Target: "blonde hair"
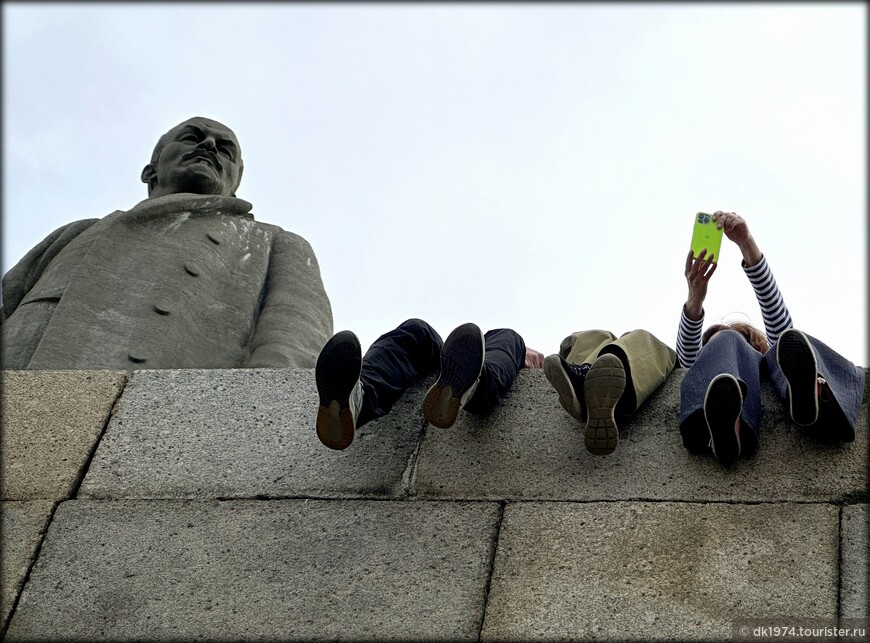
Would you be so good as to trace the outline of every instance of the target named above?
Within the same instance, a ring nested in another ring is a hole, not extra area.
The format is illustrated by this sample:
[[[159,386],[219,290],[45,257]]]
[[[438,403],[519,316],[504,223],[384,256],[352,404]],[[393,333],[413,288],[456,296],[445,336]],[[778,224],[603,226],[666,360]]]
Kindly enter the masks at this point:
[[[714,324],[705,331],[702,337],[702,346],[706,344],[714,334],[722,330],[733,330],[741,334],[751,346],[761,353],[765,353],[769,350],[770,346],[766,336],[762,331],[748,323],[742,322],[730,322],[728,323]]]

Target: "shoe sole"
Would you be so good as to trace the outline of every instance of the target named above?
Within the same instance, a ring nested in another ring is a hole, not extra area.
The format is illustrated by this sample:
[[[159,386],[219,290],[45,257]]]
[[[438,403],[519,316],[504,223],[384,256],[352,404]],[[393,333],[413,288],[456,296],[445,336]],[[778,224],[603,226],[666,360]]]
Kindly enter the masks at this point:
[[[585,430],[585,443],[587,450],[596,455],[607,455],[613,452],[618,445],[619,437],[615,416],[615,408],[625,389],[626,377],[622,362],[615,355],[605,354],[596,359],[586,376],[584,383],[584,397],[587,409],[588,418]]]
[[[462,404],[462,398],[478,379],[482,370],[484,357],[484,342],[483,335],[479,327],[472,323],[467,323],[456,328],[446,339],[441,356],[441,369],[437,380],[428,391],[422,403],[423,415],[427,422],[439,428],[449,428],[455,421]]]
[[[730,464],[737,460],[740,454],[741,446],[737,426],[743,404],[743,398],[740,386],[736,378],[728,374],[720,374],[713,379],[708,386],[704,401],[704,414],[710,435],[714,457],[724,464]]]
[[[558,355],[551,355],[544,359],[544,374],[557,393],[561,406],[573,417],[577,420],[582,422],[582,412],[580,402],[567,374]]]
[[[355,430],[355,421],[350,405],[350,396],[360,376],[362,359],[359,340],[352,331],[341,331],[332,337],[320,352],[315,366],[315,378],[319,399],[319,405],[316,421],[316,430],[318,438],[327,447],[338,450],[345,449],[353,441]]]
[[[817,422],[819,410],[817,394],[817,364],[813,350],[804,334],[795,330],[787,330],[780,336],[776,349],[776,359],[787,381],[789,409],[793,421],[800,426],[808,426]]]

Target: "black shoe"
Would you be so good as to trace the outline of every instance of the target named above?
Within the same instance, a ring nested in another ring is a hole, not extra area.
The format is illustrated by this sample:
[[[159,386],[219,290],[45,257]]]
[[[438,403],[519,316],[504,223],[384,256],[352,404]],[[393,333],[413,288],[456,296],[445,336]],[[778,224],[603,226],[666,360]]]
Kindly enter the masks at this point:
[[[316,362],[315,375],[316,385],[320,401],[316,421],[317,436],[324,445],[330,448],[340,450],[350,445],[353,439],[357,420],[362,402],[362,388],[360,377],[362,360],[359,340],[352,331],[341,331],[333,336],[323,347]]]
[[[806,336],[798,330],[791,328],[782,333],[776,345],[776,359],[788,383],[788,399],[790,416],[797,425],[808,426],[817,422],[819,411],[819,389],[817,365],[814,352]]]
[[[742,390],[736,378],[730,374],[722,373],[713,378],[708,386],[704,400],[704,416],[710,435],[710,444],[715,458],[723,464],[729,465],[737,460],[741,452],[740,431],[740,415],[742,411],[743,401]]]
[[[618,445],[619,437],[615,414],[615,408],[625,389],[626,377],[624,365],[616,355],[607,353],[598,357],[589,369],[584,382],[584,397],[588,415],[585,431],[585,443],[587,450],[596,455],[607,455],[613,452]]]
[[[439,428],[448,428],[455,422],[458,412],[474,394],[484,364],[484,337],[479,327],[472,323],[466,323],[454,329],[446,339],[441,356],[441,369],[438,379],[428,391],[422,403],[423,414],[427,422]]]
[[[583,395],[583,381],[590,367],[589,364],[574,365],[569,363],[557,353],[544,358],[544,372],[546,377],[558,394],[560,404],[569,414],[580,422],[584,422],[583,409],[581,402]]]

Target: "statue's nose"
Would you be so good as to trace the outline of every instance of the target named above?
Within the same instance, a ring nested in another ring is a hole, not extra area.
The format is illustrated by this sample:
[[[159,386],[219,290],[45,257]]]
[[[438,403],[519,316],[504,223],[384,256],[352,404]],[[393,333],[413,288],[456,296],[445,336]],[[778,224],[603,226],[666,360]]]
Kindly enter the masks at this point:
[[[200,146],[207,148],[211,150],[217,150],[216,142],[213,136],[207,136],[201,141]]]

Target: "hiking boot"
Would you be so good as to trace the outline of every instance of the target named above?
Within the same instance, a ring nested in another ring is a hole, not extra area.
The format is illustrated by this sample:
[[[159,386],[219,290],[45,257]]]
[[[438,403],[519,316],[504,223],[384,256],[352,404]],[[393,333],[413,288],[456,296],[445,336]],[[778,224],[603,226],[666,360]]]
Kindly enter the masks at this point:
[[[741,449],[740,434],[740,416],[743,404],[743,394],[739,383],[735,377],[726,373],[722,373],[713,378],[708,386],[704,400],[704,416],[710,435],[710,444],[715,458],[723,464],[729,465],[736,461],[740,454]]]
[[[590,367],[589,364],[574,365],[569,363],[557,353],[544,358],[544,373],[550,383],[558,394],[560,404],[569,414],[580,422],[584,422],[582,405],[580,400],[583,393],[583,381]]]
[[[819,377],[814,352],[806,336],[801,331],[791,328],[782,333],[776,345],[776,359],[787,381],[787,395],[790,416],[797,425],[808,426],[817,422],[819,411]]]
[[[360,342],[352,331],[340,331],[325,344],[318,357],[315,369],[315,380],[320,402],[316,419],[316,428],[317,436],[324,445],[332,449],[341,450],[350,445],[353,439],[363,397],[363,392],[360,376],[362,362]]]
[[[446,339],[441,355],[441,370],[437,380],[428,391],[422,403],[423,414],[427,422],[439,428],[448,428],[455,422],[458,412],[474,394],[483,368],[485,347],[483,334],[478,326],[472,323],[466,323],[455,328]]]
[[[626,387],[626,376],[624,367],[620,359],[615,355],[607,353],[598,357],[589,369],[584,382],[584,396],[588,417],[585,429],[585,446],[594,455],[606,455],[614,452],[619,440],[615,414],[615,408]]]

